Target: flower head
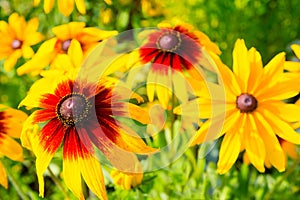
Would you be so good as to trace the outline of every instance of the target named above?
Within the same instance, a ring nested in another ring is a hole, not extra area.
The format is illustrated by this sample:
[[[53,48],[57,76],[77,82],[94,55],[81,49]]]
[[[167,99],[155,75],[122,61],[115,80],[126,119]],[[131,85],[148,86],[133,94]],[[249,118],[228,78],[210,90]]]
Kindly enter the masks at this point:
[[[195,100],[195,104],[188,105],[199,106],[201,118],[209,118],[200,128],[197,132],[193,141],[193,145],[202,143],[209,140],[218,138],[225,134],[220,149],[218,165],[218,172],[222,174],[227,172],[237,160],[239,153],[245,150],[250,161],[260,172],[264,172],[264,166],[266,160],[279,171],[285,170],[285,154],[280,144],[278,136],[288,142],[295,144],[300,144],[300,135],[293,128],[290,122],[300,121],[300,107],[296,105],[282,102],[282,100],[293,97],[298,94],[299,88],[299,84],[295,84],[296,79],[292,80],[286,77],[286,73],[282,73],[285,60],[285,54],[281,53],[277,55],[263,68],[263,66],[260,54],[253,47],[248,51],[243,40],[238,39],[233,50],[233,71],[223,64],[218,62],[220,73],[220,79],[223,83],[226,95],[226,99],[215,99],[213,102],[210,93],[198,91],[203,95]],[[209,129],[219,124],[223,124],[221,130],[214,134],[209,134]],[[212,117],[212,106],[224,106],[224,110],[218,111],[216,115]],[[184,105],[180,106],[183,110]],[[191,108],[188,108],[192,114]],[[215,86],[215,90],[219,87]]]
[[[85,27],[85,22],[70,22],[70,23],[58,26],[53,28],[52,31],[55,35],[55,37],[48,40],[43,43],[38,50],[35,56],[31,60],[27,62],[18,69],[17,72],[20,75],[31,72],[35,75],[38,75],[41,71],[44,68],[48,65],[53,63],[59,55],[68,53],[70,45],[72,40],[76,40],[80,44],[82,52],[84,57],[100,42],[118,33],[115,31],[107,31],[101,30],[97,28],[91,27]]]
[[[32,89],[21,105],[25,103],[27,106],[42,108],[33,113],[27,121],[22,133],[22,141],[24,146],[31,147],[37,157],[36,164],[38,178],[40,186],[40,195],[43,196],[44,188],[43,174],[55,153],[61,145],[63,148],[63,176],[66,184],[70,189],[78,198],[82,199],[83,195],[81,187],[81,175],[91,190],[100,198],[106,199],[105,187],[100,164],[96,157],[96,153],[99,149],[118,170],[128,172],[134,170],[135,164],[135,155],[130,152],[139,153],[144,153],[153,152],[154,150],[146,145],[131,128],[119,122],[116,117],[129,117],[143,123],[149,123],[149,118],[139,106],[121,101],[126,96],[133,93],[128,89],[124,88],[118,88],[116,81],[106,78],[102,78],[98,84],[87,83],[86,81],[76,81],[68,79],[58,83],[55,87],[44,85],[44,92],[40,91],[42,87],[38,87],[39,99]],[[37,136],[29,135],[27,130],[32,128],[32,124],[38,124],[41,123],[46,123]],[[137,98],[141,100],[139,96],[133,94]]]
[[[37,31],[39,24],[38,18],[34,18],[26,22],[24,17],[20,16],[16,13],[14,13],[9,16],[8,23],[5,21],[0,21],[0,59],[5,59],[4,66],[5,70],[11,70],[16,64],[19,58],[23,57],[26,58],[30,58],[35,54],[31,46],[37,44],[43,39],[43,35]]]
[[[22,123],[26,120],[27,116],[26,114],[21,111],[13,109],[3,105],[0,105],[0,157],[5,156],[13,160],[18,161],[22,161],[23,159],[23,154],[22,149],[19,143],[12,139],[13,138],[19,138],[21,133],[22,127]],[[0,184],[6,188],[8,187],[8,185],[6,173],[4,167],[0,161]]]
[[[142,63],[151,63],[150,71],[147,80],[147,90],[149,101],[153,101],[155,88],[159,100],[162,104],[164,108],[167,108],[169,100],[170,92],[173,92],[172,88],[174,88],[175,92],[183,103],[187,98],[187,92],[185,88],[186,84],[183,77],[181,77],[184,71],[188,72],[189,76],[195,76],[200,79],[203,79],[202,74],[200,75],[198,70],[200,65],[206,65],[209,69],[213,68],[208,63],[207,57],[211,54],[216,56],[221,53],[217,45],[210,41],[210,39],[203,33],[199,31],[194,31],[192,26],[186,25],[178,25],[174,27],[165,26],[157,30],[155,30],[149,34],[147,43],[140,48],[140,59]],[[203,51],[209,52],[207,54]]]
[[[77,9],[81,14],[85,14],[86,12],[86,8],[84,2],[84,0],[58,0],[58,7],[60,12],[65,16],[69,16],[73,11],[75,2]],[[50,13],[54,5],[55,0],[44,0],[44,10],[46,14]],[[41,0],[34,0],[34,4],[35,6],[39,5],[40,1]]]

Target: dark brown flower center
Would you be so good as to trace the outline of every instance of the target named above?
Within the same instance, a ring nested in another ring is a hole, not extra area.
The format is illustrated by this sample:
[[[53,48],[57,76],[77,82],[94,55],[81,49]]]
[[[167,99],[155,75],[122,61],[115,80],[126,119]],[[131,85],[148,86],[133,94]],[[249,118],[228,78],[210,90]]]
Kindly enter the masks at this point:
[[[179,47],[181,43],[181,39],[179,33],[178,34],[174,33],[169,33],[162,35],[158,40],[157,44],[158,48],[159,48],[165,51],[174,51]]]
[[[22,44],[22,41],[18,40],[19,39],[14,39],[11,44],[11,46],[13,49],[17,49],[21,48]]]
[[[62,121],[64,125],[71,126],[73,126],[81,122],[88,117],[89,112],[91,107],[91,105],[88,100],[84,95],[76,93],[73,93],[62,98],[58,105],[57,106],[57,112],[58,118]]]
[[[236,101],[236,105],[239,110],[240,108],[240,112],[246,113],[253,112],[257,107],[258,103],[256,98],[250,94],[249,94],[244,93],[237,97]]]
[[[71,43],[71,40],[66,40],[62,42],[62,50],[66,52],[67,52],[69,47]]]

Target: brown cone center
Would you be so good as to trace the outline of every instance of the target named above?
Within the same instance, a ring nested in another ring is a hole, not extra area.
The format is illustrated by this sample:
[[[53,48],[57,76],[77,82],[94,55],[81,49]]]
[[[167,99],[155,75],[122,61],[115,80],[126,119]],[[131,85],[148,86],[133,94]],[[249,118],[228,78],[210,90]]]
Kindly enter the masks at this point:
[[[84,96],[80,94],[73,94],[66,96],[62,99],[58,105],[57,109],[57,113],[60,120],[66,125],[73,126],[78,123],[79,123],[85,119],[88,115],[90,108],[90,104],[85,96]]]
[[[163,50],[168,51],[172,51],[176,50],[179,46],[181,42],[179,35],[175,34],[166,34],[162,36],[161,36],[158,41],[158,47]]]
[[[240,111],[245,113],[252,112],[256,109],[258,104],[257,99],[253,96],[249,94],[241,94],[241,95],[237,97],[236,104],[237,108],[241,110]]]

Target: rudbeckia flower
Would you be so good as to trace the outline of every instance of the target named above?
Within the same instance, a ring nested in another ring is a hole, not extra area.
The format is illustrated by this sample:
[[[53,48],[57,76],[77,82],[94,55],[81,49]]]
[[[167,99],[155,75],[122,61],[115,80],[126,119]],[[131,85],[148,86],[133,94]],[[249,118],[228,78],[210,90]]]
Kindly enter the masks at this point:
[[[23,57],[26,58],[31,58],[34,54],[34,50],[30,47],[38,43],[43,39],[43,35],[37,31],[39,24],[38,18],[34,18],[26,22],[24,17],[20,16],[16,13],[12,13],[8,19],[8,23],[5,21],[0,21],[0,59],[5,59],[4,65],[4,69],[8,71],[12,69],[16,64],[19,58]]]
[[[57,1],[60,14],[61,12],[64,16],[68,16],[73,12],[74,6],[74,2],[76,5],[77,9],[81,14],[85,14],[86,12],[86,8],[84,2],[84,0],[74,0],[76,1],[72,0],[59,0]],[[54,5],[55,0],[44,0],[44,10],[46,14],[50,13]],[[41,0],[34,0],[34,6],[35,6],[39,5],[40,1]]]
[[[143,64],[151,62],[151,66],[147,80],[147,92],[150,103],[154,98],[154,92],[156,88],[157,97],[165,109],[168,107],[170,92],[173,92],[172,88],[174,88],[176,94],[178,94],[178,98],[183,102],[187,100],[187,92],[185,88],[185,78],[180,76],[186,71],[191,76],[196,76],[201,79],[203,79],[199,73],[199,65],[206,65],[209,69],[213,68],[208,62],[210,53],[217,56],[221,53],[218,47],[203,33],[199,31],[194,31],[192,26],[186,25],[179,25],[172,27],[163,23],[160,28],[151,32],[148,36],[148,40],[140,49],[140,59]]]
[[[280,144],[278,137],[288,142],[295,144],[300,144],[300,135],[291,127],[291,122],[295,122],[300,120],[300,107],[296,105],[284,103],[282,100],[290,98],[298,94],[299,88],[299,84],[296,79],[293,80],[286,77],[284,72],[285,53],[278,53],[264,68],[259,52],[254,48],[247,50],[243,39],[237,39],[233,52],[233,71],[223,64],[219,62],[217,64],[220,71],[220,86],[219,90],[225,89],[226,98],[212,100],[212,97],[206,91],[201,98],[194,100],[194,104],[182,105],[177,108],[176,112],[183,112],[183,109],[190,111],[184,114],[193,113],[193,107],[188,107],[198,105],[200,114],[203,119],[208,119],[200,128],[195,135],[191,145],[200,144],[206,141],[219,138],[224,135],[221,145],[218,163],[218,173],[223,174],[227,172],[233,165],[237,159],[240,152],[245,150],[250,162],[261,172],[265,171],[264,164],[266,160],[280,172],[285,170],[285,154]],[[223,106],[226,110],[220,111],[212,118],[212,106]],[[208,130],[221,124],[223,125],[219,132],[213,134]],[[218,89],[217,85],[214,89]]]
[[[123,172],[116,169],[112,169],[111,173],[110,171],[110,176],[112,177],[114,184],[121,187],[122,189],[129,190],[141,184],[143,177],[142,167],[140,163],[136,159],[136,165],[134,171],[130,172]]]
[[[38,99],[32,90],[26,98],[26,106],[33,107],[37,107],[42,109],[33,112],[25,123],[21,138],[23,145],[32,149],[36,156],[36,167],[38,179],[40,187],[40,195],[44,196],[44,185],[43,174],[48,166],[53,156],[58,150],[61,145],[63,149],[63,178],[68,188],[80,199],[84,198],[81,186],[81,175],[91,190],[101,199],[106,199],[106,195],[104,182],[100,164],[96,156],[99,149],[111,163],[120,171],[129,172],[135,169],[135,155],[131,152],[138,153],[145,153],[154,152],[153,148],[147,146],[139,136],[129,127],[119,121],[116,117],[128,117],[145,124],[150,121],[146,112],[139,107],[123,100],[130,94],[141,102],[142,98],[123,87],[117,87],[117,81],[107,78],[102,78],[98,84],[89,83],[85,81],[73,80],[68,79],[58,83],[55,87],[46,85],[37,88],[37,93],[41,95]],[[42,123],[45,124],[37,135],[28,134],[33,125]],[[42,89],[48,92],[41,92]],[[21,101],[21,106],[25,103]]]
[[[13,109],[3,105],[0,105],[0,157],[5,156],[13,160],[18,161],[22,161],[23,159],[23,154],[21,145],[13,139],[11,138],[19,138],[21,133],[22,127],[22,123],[26,120],[27,116],[26,114],[21,111]],[[0,163],[0,184],[6,188],[8,187],[7,175],[6,174],[5,169],[1,162]]]
[[[70,22],[70,23],[58,26],[53,28],[52,31],[55,35],[55,37],[48,40],[43,43],[38,50],[35,56],[30,60],[20,67],[17,71],[18,75],[22,75],[30,72],[34,75],[38,75],[41,71],[44,68],[55,61],[58,55],[67,54],[69,48],[72,40],[78,41],[81,47],[83,53],[84,59],[90,51],[100,42],[112,36],[117,34],[117,31],[106,31],[93,27],[85,27],[85,22]]]

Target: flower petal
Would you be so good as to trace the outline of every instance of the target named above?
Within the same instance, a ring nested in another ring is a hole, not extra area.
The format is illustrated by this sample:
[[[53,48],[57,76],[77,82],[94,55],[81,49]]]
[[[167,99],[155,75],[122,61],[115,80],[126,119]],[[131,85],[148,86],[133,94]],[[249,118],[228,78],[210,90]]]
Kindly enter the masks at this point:
[[[240,132],[227,132],[222,142],[220,150],[219,159],[217,166],[217,171],[219,174],[223,174],[229,171],[230,169],[237,159],[240,151],[240,147],[241,143],[240,138]]]
[[[4,167],[2,163],[0,161],[0,184],[6,189],[8,188],[8,184],[6,172]]]
[[[58,0],[58,7],[60,12],[65,16],[69,16],[72,12],[74,8],[74,0]]]
[[[0,149],[0,154],[4,155],[13,160],[18,161],[23,161],[23,153],[22,148],[19,143],[14,140],[7,135],[5,134],[1,134],[0,141],[1,148]]]
[[[84,5],[84,0],[75,0],[75,3],[78,10],[81,14],[85,14],[86,12],[85,3]]]

